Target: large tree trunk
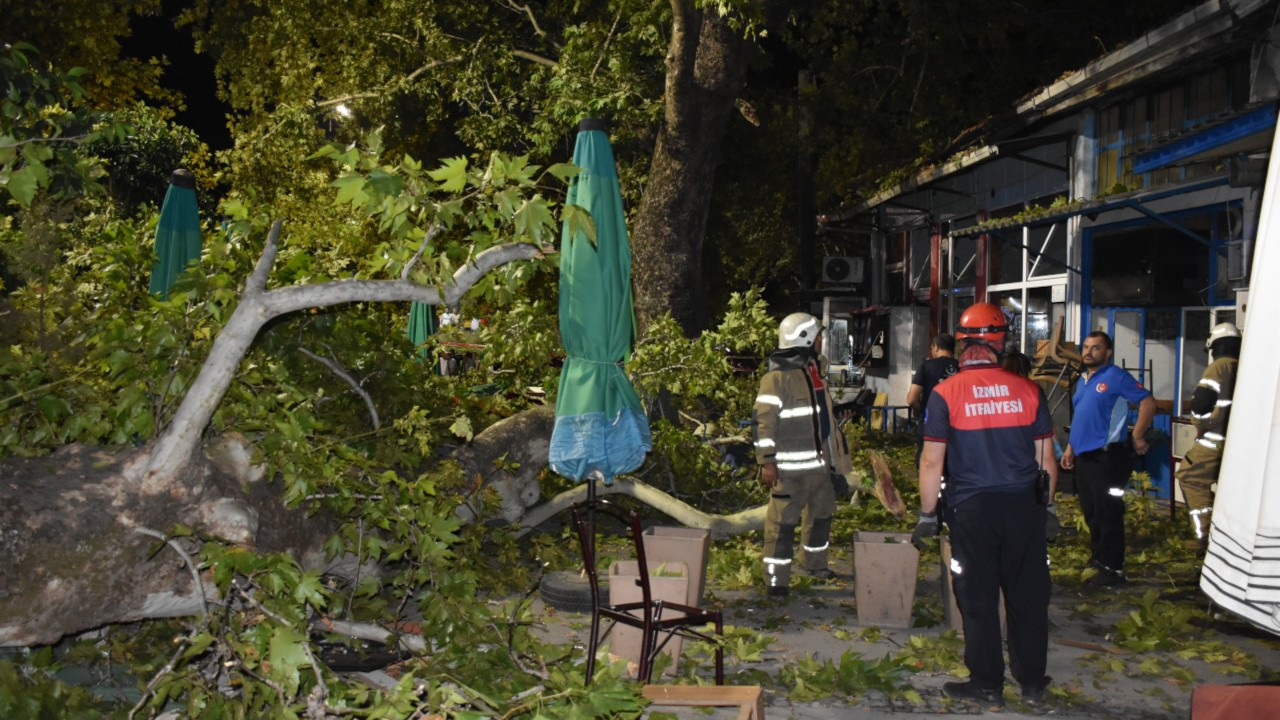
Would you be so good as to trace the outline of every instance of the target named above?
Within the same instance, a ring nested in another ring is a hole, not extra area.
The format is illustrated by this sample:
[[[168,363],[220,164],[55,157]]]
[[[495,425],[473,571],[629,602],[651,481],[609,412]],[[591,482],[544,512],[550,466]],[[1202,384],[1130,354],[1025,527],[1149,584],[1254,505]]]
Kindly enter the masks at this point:
[[[212,444],[168,483],[168,491],[157,495],[144,492],[134,480],[136,465],[149,461],[154,445],[110,454],[100,448],[69,446],[48,457],[0,461],[0,634],[0,646],[48,644],[65,635],[107,624],[150,618],[199,614],[204,603],[202,593],[212,600],[216,590],[203,579],[198,585],[186,560],[160,538],[179,523],[264,552],[289,551],[306,567],[319,567],[325,558],[320,544],[334,529],[333,522],[285,507],[278,492],[248,460],[252,453],[241,437],[229,436]],[[191,555],[199,550],[195,540],[178,539],[179,547]]]
[[[641,326],[669,309],[689,337],[706,328],[707,317],[702,279],[702,251],[716,167],[719,161],[724,130],[745,79],[748,41],[714,10],[696,10],[693,0],[671,0],[674,18],[668,54],[663,118],[633,233],[635,306]]]
[[[301,309],[350,302],[405,301],[454,304],[481,276],[504,263],[538,256],[543,250],[523,242],[499,246],[481,252],[439,289],[417,285],[407,280],[347,280],[267,290],[266,283],[278,251],[280,223],[276,222],[235,310],[217,337],[199,373],[168,426],[151,444],[110,454],[100,449],[72,446],[45,458],[0,461],[0,646],[41,644],[108,623],[195,613],[201,609],[205,583],[196,579],[181,542],[165,545],[165,536],[177,523],[264,551],[289,551],[305,565],[318,564],[317,546],[333,526],[284,507],[279,486],[263,480],[261,470],[250,466],[251,453],[244,441],[229,437],[199,453],[204,432],[258,331],[271,319]]]

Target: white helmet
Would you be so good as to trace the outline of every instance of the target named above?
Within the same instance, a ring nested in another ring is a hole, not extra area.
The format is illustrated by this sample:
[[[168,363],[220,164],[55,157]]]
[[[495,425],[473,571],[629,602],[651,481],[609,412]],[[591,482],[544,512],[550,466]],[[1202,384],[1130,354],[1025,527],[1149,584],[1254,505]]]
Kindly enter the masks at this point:
[[[807,313],[800,312],[789,315],[783,319],[779,327],[779,348],[806,347],[812,347],[822,329],[820,322],[816,317]]]
[[[1229,338],[1240,338],[1241,334],[1236,326],[1230,322],[1222,322],[1213,327],[1210,334],[1205,343],[1206,349],[1212,349],[1213,344],[1220,339]]]

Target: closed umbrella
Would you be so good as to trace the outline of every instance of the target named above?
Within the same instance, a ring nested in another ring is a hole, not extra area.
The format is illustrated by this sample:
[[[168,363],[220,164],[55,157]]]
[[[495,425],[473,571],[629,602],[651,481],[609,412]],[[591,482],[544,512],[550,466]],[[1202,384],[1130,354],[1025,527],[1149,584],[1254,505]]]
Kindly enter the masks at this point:
[[[169,291],[177,278],[190,262],[200,257],[202,244],[199,214],[196,198],[194,177],[188,170],[179,168],[172,173],[156,229],[155,250],[157,259],[152,272],[149,288],[150,292],[167,298]]]
[[[427,349],[424,343],[430,335],[434,334],[437,330],[432,305],[413,301],[410,312],[407,333],[409,341],[418,349],[421,356],[426,357]]]
[[[1199,586],[1216,603],[1273,633],[1280,634],[1280,434],[1280,366],[1275,362],[1274,333],[1280,319],[1280,135],[1275,134],[1260,215],[1247,309],[1242,329],[1243,340],[1234,397],[1242,401],[1232,405],[1215,499],[1209,546]]]
[[[595,244],[582,232],[571,232],[567,224],[563,230],[560,264],[559,326],[566,356],[559,383],[555,424],[550,444],[549,463],[554,471],[575,481],[590,480],[589,495],[593,495],[596,476],[609,485],[616,475],[639,467],[651,446],[649,427],[639,399],[621,367],[633,348],[635,329],[630,272],[630,250],[614,156],[602,121],[588,118],[580,123],[572,162],[583,170],[571,183],[566,201],[589,210],[596,227]]]

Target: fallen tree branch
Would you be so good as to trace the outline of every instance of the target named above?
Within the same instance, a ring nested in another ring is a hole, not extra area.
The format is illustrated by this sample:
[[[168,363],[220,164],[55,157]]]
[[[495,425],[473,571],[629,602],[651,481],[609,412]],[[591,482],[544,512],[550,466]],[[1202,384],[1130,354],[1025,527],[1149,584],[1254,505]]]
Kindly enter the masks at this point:
[[[596,491],[597,496],[620,494],[632,497],[671,517],[686,527],[709,530],[712,537],[727,537],[763,528],[767,504],[727,515],[716,515],[705,513],[657,488],[634,479],[619,477],[612,484],[597,486]],[[587,497],[587,485],[581,484],[574,488],[560,493],[543,504],[531,509],[521,520],[522,527],[515,533],[515,537],[522,537],[542,523]]]
[[[411,634],[399,634],[375,624],[329,619],[322,619],[318,626],[329,632],[388,645],[395,639],[399,648],[411,652],[424,652],[428,650],[423,636]]]
[[[191,573],[194,587],[197,592],[200,603],[201,621],[208,622],[208,609],[207,600],[199,573],[198,566],[194,560],[175,540],[160,532],[146,527],[134,526],[133,530],[138,533],[158,539],[164,542],[180,556]]]
[[[299,346],[299,351],[308,357],[324,365],[349,385],[358,396],[365,402],[371,421],[373,429],[378,430],[381,426],[379,414],[369,393],[363,389],[357,381],[335,360],[317,355],[305,347]]]
[[[408,280],[411,272],[413,268],[423,255],[428,248],[443,229],[443,225],[437,222],[432,224],[424,236],[415,253],[405,265],[402,270],[400,280]]]

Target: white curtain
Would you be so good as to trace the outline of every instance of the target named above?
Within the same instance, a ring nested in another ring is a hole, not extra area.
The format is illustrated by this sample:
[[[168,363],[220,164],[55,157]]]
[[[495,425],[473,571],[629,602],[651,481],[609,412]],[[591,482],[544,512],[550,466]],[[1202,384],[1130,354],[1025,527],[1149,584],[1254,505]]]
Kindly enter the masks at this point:
[[[1201,580],[1201,589],[1219,605],[1272,632],[1280,635],[1280,340],[1276,339],[1280,322],[1280,149],[1278,133],[1273,144],[1263,196],[1244,324],[1242,352],[1213,513],[1209,547]]]

